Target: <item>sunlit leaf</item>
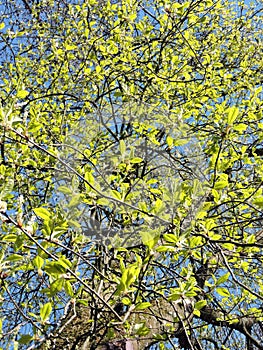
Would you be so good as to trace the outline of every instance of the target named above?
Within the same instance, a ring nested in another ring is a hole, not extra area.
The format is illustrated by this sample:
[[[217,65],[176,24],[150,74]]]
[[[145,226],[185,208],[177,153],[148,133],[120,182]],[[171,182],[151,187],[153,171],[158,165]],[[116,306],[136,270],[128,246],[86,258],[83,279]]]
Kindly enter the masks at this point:
[[[222,296],[227,297],[231,296],[230,295],[230,291],[229,293],[228,289],[219,287],[217,288],[216,289],[217,293]]]
[[[149,302],[142,302],[136,305],[136,310],[143,310],[151,306],[151,303]]]
[[[42,207],[43,208],[35,208],[34,210],[35,214],[44,220],[48,220],[51,216],[52,215],[47,209]]]
[[[20,98],[26,98],[24,97],[28,96],[29,92],[25,90],[21,90],[17,92],[17,97]]]
[[[49,302],[45,304],[40,308],[40,316],[42,321],[44,322],[48,319],[50,315],[52,310],[52,306],[51,302]]]
[[[233,124],[233,123],[236,119],[238,115],[239,111],[239,109],[238,108],[233,106],[232,108],[231,106],[228,110],[228,114],[227,119],[228,124],[231,124],[229,125]]]

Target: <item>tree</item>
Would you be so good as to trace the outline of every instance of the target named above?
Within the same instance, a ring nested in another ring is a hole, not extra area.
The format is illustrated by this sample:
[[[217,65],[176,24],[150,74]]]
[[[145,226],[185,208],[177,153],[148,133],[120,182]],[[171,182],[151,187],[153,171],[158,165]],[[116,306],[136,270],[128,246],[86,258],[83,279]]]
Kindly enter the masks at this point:
[[[1,0],[1,17],[1,93],[0,191],[1,231],[0,299],[1,305],[1,345],[3,349],[192,349],[263,349],[262,336],[262,179],[263,167],[262,128],[262,4],[258,2],[197,0],[187,1],[65,1]]]

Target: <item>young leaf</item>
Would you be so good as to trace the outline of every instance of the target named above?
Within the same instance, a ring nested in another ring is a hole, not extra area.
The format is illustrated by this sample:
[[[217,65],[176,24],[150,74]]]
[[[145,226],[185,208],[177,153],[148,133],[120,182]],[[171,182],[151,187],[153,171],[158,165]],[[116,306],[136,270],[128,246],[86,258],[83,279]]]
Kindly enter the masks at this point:
[[[178,241],[178,237],[174,234],[164,234],[163,237],[165,241],[169,243],[174,243],[175,245]]]
[[[65,291],[70,297],[74,297],[74,292],[71,284],[69,280],[68,282],[67,279],[64,283],[64,287]]]
[[[195,303],[195,309],[200,310],[205,306],[207,305],[207,301],[205,300],[201,300]]]
[[[48,220],[51,216],[51,214],[46,208],[40,207],[42,208],[35,208],[34,210],[35,214],[44,220]]]
[[[141,231],[140,233],[143,244],[147,246],[149,249],[149,250],[153,249],[153,248],[156,244],[157,243],[159,238],[159,234],[156,233],[156,231],[152,231],[148,230],[150,231]]]
[[[130,162],[130,163],[135,164],[136,163],[140,163],[144,160],[143,159],[139,157],[135,157],[131,159]]]
[[[18,254],[13,254],[9,256],[5,259],[8,261],[10,261],[15,262],[23,259],[23,256]]]
[[[230,292],[225,288],[220,287],[216,289],[217,293],[222,296],[227,297],[231,296],[230,295]]]
[[[42,267],[44,263],[44,259],[42,257],[38,256],[36,256],[33,261],[33,264],[37,267],[35,268],[41,269],[41,267]]]
[[[25,90],[21,90],[17,92],[17,97],[20,98],[25,98],[29,93],[29,92]]]
[[[124,140],[120,140],[119,144],[120,152],[122,156],[124,155],[126,150],[126,146]]]
[[[236,107],[235,106],[228,108],[227,124],[228,123],[230,125],[234,124],[233,123],[236,119],[238,115],[239,111],[240,110]]]
[[[52,310],[52,306],[51,302],[49,302],[45,304],[40,308],[40,316],[42,321],[44,322],[48,319],[50,315]]]
[[[173,138],[172,137],[168,135],[166,139],[166,144],[167,142],[168,147],[172,147],[173,145]]]
[[[137,310],[143,310],[151,306],[151,303],[149,302],[142,302],[138,304],[137,304],[135,308]]]
[[[227,281],[230,275],[230,273],[228,272],[222,276],[220,276],[216,282],[216,285],[219,285]]]

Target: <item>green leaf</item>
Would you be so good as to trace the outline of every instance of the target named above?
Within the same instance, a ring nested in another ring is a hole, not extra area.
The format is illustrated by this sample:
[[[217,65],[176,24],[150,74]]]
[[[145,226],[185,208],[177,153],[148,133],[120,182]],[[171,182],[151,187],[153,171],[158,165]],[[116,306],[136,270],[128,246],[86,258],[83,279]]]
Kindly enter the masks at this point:
[[[143,159],[139,157],[135,157],[131,159],[130,158],[130,163],[134,164],[139,163],[140,163],[144,160]]]
[[[193,314],[194,315],[198,317],[200,317],[201,313],[198,309],[194,309]]]
[[[82,194],[78,193],[80,194],[77,194],[73,195],[71,200],[68,206],[70,207],[68,208],[72,208],[75,207],[81,203],[82,201]]]
[[[126,146],[124,140],[121,139],[119,143],[120,152],[122,156],[124,155],[126,150]]]
[[[182,146],[188,143],[189,142],[188,139],[176,139],[178,140],[174,140],[174,146]]]
[[[66,44],[65,47],[66,50],[68,51],[76,49],[76,45],[74,45]]]
[[[226,188],[228,185],[228,181],[222,180],[221,181],[217,181],[214,186],[214,187],[216,190]]]
[[[71,268],[72,264],[68,259],[63,256],[61,257],[60,257],[58,261],[55,263],[58,264],[65,268],[66,269]]]
[[[160,245],[162,246],[158,246],[156,249],[157,252],[176,252],[177,250],[178,249],[174,246],[164,245]]]
[[[222,247],[227,250],[230,251],[235,251],[235,245],[231,243],[226,243],[222,244]]]
[[[173,145],[173,138],[172,137],[168,135],[166,139],[166,144],[167,142],[168,147],[172,147]]]
[[[154,204],[154,211],[156,214],[160,214],[160,212],[162,212],[165,208],[164,202],[160,199],[158,197]]]
[[[25,334],[21,336],[18,341],[20,345],[21,344],[25,344],[24,345],[29,343],[33,338],[30,334]]]
[[[239,110],[238,108],[233,106],[233,107],[228,108],[227,113],[228,111],[227,122],[230,125],[232,125],[235,120],[236,120],[237,116],[238,116]]]
[[[4,27],[5,29],[5,24],[6,23],[2,22],[0,24],[0,29],[1,31]]]
[[[137,304],[135,308],[137,310],[143,310],[151,306],[151,303],[149,302],[142,302],[138,304]]]
[[[15,234],[7,234],[9,235],[6,235],[1,239],[8,242],[15,242],[17,239],[17,235]]]
[[[40,308],[40,315],[42,322],[45,322],[49,317],[52,311],[52,306],[51,302],[49,302],[45,304]]]
[[[25,90],[21,90],[17,92],[17,96],[18,98],[22,98],[22,99],[26,97],[27,95],[28,97],[29,92]]]
[[[36,268],[41,269],[44,263],[44,259],[42,257],[38,256],[36,256],[33,261],[34,266],[36,266]]]
[[[253,200],[253,204],[261,208],[263,207],[263,196],[256,198]]]
[[[149,250],[153,249],[153,248],[157,243],[159,239],[159,235],[154,229],[153,231],[149,230],[150,231],[141,231],[140,234],[143,244],[147,246],[149,249]]]
[[[122,199],[121,193],[115,190],[111,190],[112,195],[116,198],[120,200]]]
[[[178,291],[179,292],[175,292],[170,295],[169,298],[170,301],[175,301],[181,298],[182,296],[182,292]]]
[[[108,199],[104,198],[100,198],[97,200],[97,204],[99,205],[103,205],[106,206],[110,204],[108,203],[110,203]]]
[[[72,191],[69,187],[65,186],[59,186],[57,190],[63,193],[63,194],[67,194],[71,195],[72,193]]]
[[[228,272],[222,276],[220,276],[216,282],[216,285],[219,285],[227,281],[230,275],[230,273]]]
[[[211,239],[211,240],[215,240],[216,241],[221,239],[222,237],[223,236],[217,233],[214,233],[214,231],[210,231],[208,234]]]
[[[18,251],[19,250],[24,246],[25,242],[25,238],[23,234],[19,234],[21,235],[18,235],[14,245],[14,251]]]
[[[207,305],[207,301],[205,300],[201,300],[195,303],[195,309],[200,310],[205,306]]]
[[[91,185],[94,185],[95,181],[94,177],[93,176],[91,171],[89,169],[86,173],[85,171],[85,175],[84,177],[87,182]],[[86,183],[85,185],[87,185]]]
[[[148,327],[145,326],[145,322],[141,322],[143,323],[138,323],[134,325],[134,330],[137,335],[142,336],[146,336],[149,332],[150,331]]]
[[[67,279],[64,283],[64,287],[65,291],[70,297],[74,297],[74,292],[71,284],[69,280],[68,282]]]
[[[218,287],[217,289],[216,287],[216,292],[220,295],[225,297],[229,297],[231,295],[230,293],[226,288]]]
[[[128,287],[127,284],[127,277],[128,271],[127,269],[123,271],[121,278],[118,285],[117,291],[117,295],[121,294],[119,293],[125,291],[126,291]]]
[[[63,278],[60,278],[56,280],[50,285],[50,292],[52,296],[53,296],[62,290],[63,286],[64,286],[64,282],[65,282]]]
[[[164,234],[163,237],[166,242],[170,243],[174,243],[174,244],[178,243],[178,237],[174,234]]]
[[[234,130],[240,131],[241,132],[245,131],[248,127],[249,126],[243,123],[241,123],[239,124],[234,126]]]
[[[96,71],[96,73],[100,73],[102,69],[98,64],[95,69]]]
[[[66,271],[65,267],[58,263],[54,262],[49,262],[45,265],[44,270],[45,272],[49,274],[53,274],[58,275],[64,274]]]
[[[52,215],[46,208],[40,207],[42,208],[36,208],[34,209],[34,213],[39,217],[45,220],[48,220],[51,216]]]
[[[131,300],[127,297],[122,298],[121,300],[123,304],[128,306],[131,305]]]
[[[10,261],[14,262],[19,261],[23,259],[23,256],[18,254],[13,254],[9,256],[5,259],[8,261]]]
[[[143,211],[146,212],[148,211],[147,206],[148,205],[144,202],[139,202],[138,204],[138,208]]]
[[[199,237],[190,237],[190,247],[193,248],[194,248],[201,245],[202,243],[202,237],[198,236]]]
[[[0,196],[3,200],[6,197],[10,196],[10,194],[13,190],[14,186],[14,180],[11,178],[9,179],[5,182],[0,194]]]
[[[194,290],[189,290],[191,291],[186,291],[185,294],[186,297],[193,297],[197,295],[197,292]]]
[[[136,280],[140,271],[139,267],[137,265],[133,265],[124,269],[118,286],[117,294],[120,294],[120,292],[127,291],[132,283],[134,283]]]

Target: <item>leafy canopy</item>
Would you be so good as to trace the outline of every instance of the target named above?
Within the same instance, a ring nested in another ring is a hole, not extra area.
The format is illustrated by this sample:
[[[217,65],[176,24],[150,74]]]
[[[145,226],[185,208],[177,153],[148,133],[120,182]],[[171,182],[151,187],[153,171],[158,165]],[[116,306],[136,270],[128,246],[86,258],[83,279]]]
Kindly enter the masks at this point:
[[[162,349],[169,348],[170,344],[199,349],[244,349],[246,338],[259,349],[263,349],[261,330],[262,312],[262,198],[263,150],[261,144],[263,135],[262,106],[262,5],[256,1],[248,5],[242,1],[121,1],[2,1],[0,5],[1,19],[0,29],[1,107],[0,176],[1,248],[0,257],[2,349],[26,349],[45,342],[52,331],[59,347],[65,346],[57,331],[72,308],[88,306],[87,319],[83,320],[90,348],[125,334],[125,338],[148,337]],[[81,330],[75,329],[67,336],[70,342]],[[177,310],[178,301],[185,301],[183,314]],[[191,319],[187,313],[187,300],[192,304]],[[120,303],[125,311],[117,310]]]

